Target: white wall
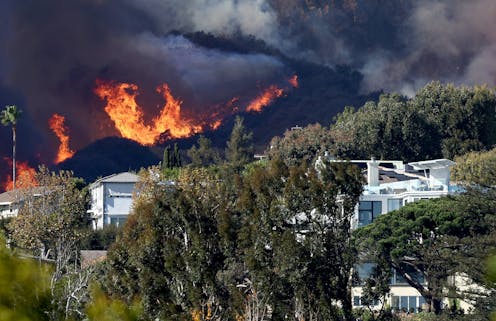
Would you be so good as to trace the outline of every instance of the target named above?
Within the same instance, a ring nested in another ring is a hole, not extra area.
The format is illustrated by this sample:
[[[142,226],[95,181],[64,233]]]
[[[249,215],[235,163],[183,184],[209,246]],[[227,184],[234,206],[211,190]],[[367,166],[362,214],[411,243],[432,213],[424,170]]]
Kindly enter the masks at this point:
[[[128,215],[130,211],[132,204],[132,195],[134,188],[134,183],[104,183],[105,194],[105,198],[104,209],[105,214],[112,215]]]
[[[94,218],[96,219],[94,227],[96,229],[101,229],[105,226],[113,223],[119,225],[123,223],[129,214],[131,210],[133,202],[132,198],[135,184],[130,182],[126,183],[108,182],[101,182],[98,186],[92,189],[91,194],[92,201],[91,210]]]

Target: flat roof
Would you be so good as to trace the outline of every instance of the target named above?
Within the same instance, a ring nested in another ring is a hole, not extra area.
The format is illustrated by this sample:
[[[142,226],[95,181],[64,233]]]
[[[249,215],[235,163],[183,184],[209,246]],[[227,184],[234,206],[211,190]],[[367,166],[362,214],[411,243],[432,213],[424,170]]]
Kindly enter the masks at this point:
[[[434,159],[436,160],[431,160],[415,162],[408,163],[408,165],[412,166],[414,170],[435,169],[445,168],[448,167],[455,165],[456,163],[450,160],[446,159]]]

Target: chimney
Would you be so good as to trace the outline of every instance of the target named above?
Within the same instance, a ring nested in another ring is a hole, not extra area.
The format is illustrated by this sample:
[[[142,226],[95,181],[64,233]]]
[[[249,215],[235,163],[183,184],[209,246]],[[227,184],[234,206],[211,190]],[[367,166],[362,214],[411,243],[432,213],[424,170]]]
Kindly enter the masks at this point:
[[[378,186],[379,184],[379,171],[378,166],[379,162],[376,161],[374,157],[372,157],[370,161],[367,161],[367,182],[369,186]]]

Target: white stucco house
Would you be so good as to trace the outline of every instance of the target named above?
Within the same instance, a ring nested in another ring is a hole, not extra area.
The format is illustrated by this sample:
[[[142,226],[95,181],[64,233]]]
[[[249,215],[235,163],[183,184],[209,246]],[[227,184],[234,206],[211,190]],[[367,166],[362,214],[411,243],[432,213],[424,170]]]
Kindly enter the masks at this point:
[[[365,185],[351,225],[353,229],[364,226],[371,223],[379,216],[400,208],[408,203],[424,199],[437,198],[457,192],[458,188],[450,183],[450,169],[456,163],[447,159],[439,159],[422,161],[405,164],[400,161],[379,161],[373,159],[364,161],[352,161],[356,163],[366,163],[367,186]],[[425,299],[398,274],[394,270],[390,285],[390,292],[385,302],[392,308],[398,311],[418,312],[426,303]],[[362,286],[356,286],[352,288],[353,302],[353,307],[361,307]],[[357,267],[359,276],[363,279],[369,275],[372,269],[373,264],[363,264]],[[418,279],[422,281],[421,275],[418,275]]]
[[[121,226],[126,220],[131,210],[133,202],[133,196],[136,191],[135,188],[139,178],[136,174],[128,172],[118,173],[97,180],[89,186],[91,201],[90,208],[87,212],[91,214],[94,229],[102,229],[108,225]]]
[[[353,160],[349,161],[337,160],[327,155],[317,160],[316,166],[322,166],[318,163],[331,162],[351,162],[362,168],[367,181],[352,219],[351,228],[355,229],[371,223],[379,216],[400,208],[408,203],[424,199],[437,198],[458,192],[458,187],[450,183],[450,169],[456,163],[447,159],[439,159],[414,162],[405,164],[401,161],[389,160]],[[390,291],[385,303],[394,309],[416,312],[426,303],[424,298],[399,275],[394,272],[390,284]],[[354,286],[352,289],[353,307],[357,308],[362,307],[362,286]],[[361,280],[369,276],[374,264],[367,263],[357,266],[357,271]],[[376,306],[379,308],[379,301]]]

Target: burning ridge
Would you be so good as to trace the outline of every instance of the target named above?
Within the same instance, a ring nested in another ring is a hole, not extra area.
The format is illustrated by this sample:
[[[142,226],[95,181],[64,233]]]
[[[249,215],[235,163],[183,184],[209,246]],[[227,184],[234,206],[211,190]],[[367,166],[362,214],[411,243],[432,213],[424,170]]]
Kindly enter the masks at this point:
[[[112,81],[97,80],[94,92],[98,97],[106,102],[104,109],[107,114],[122,137],[134,140],[143,145],[152,145],[163,140],[188,137],[206,130],[214,130],[218,128],[225,117],[240,111],[253,112],[260,112],[265,107],[269,105],[276,99],[284,95],[288,88],[281,88],[275,85],[270,86],[264,90],[243,109],[236,106],[240,101],[236,96],[223,105],[209,108],[210,114],[191,116],[186,116],[182,109],[183,102],[173,96],[170,88],[167,83],[159,85],[156,89],[157,93],[161,94],[165,102],[158,115],[153,118],[149,124],[145,123],[144,109],[138,104],[137,99],[140,90],[136,84]],[[296,74],[287,81],[294,88],[298,87]],[[61,141],[63,140],[57,135]]]

